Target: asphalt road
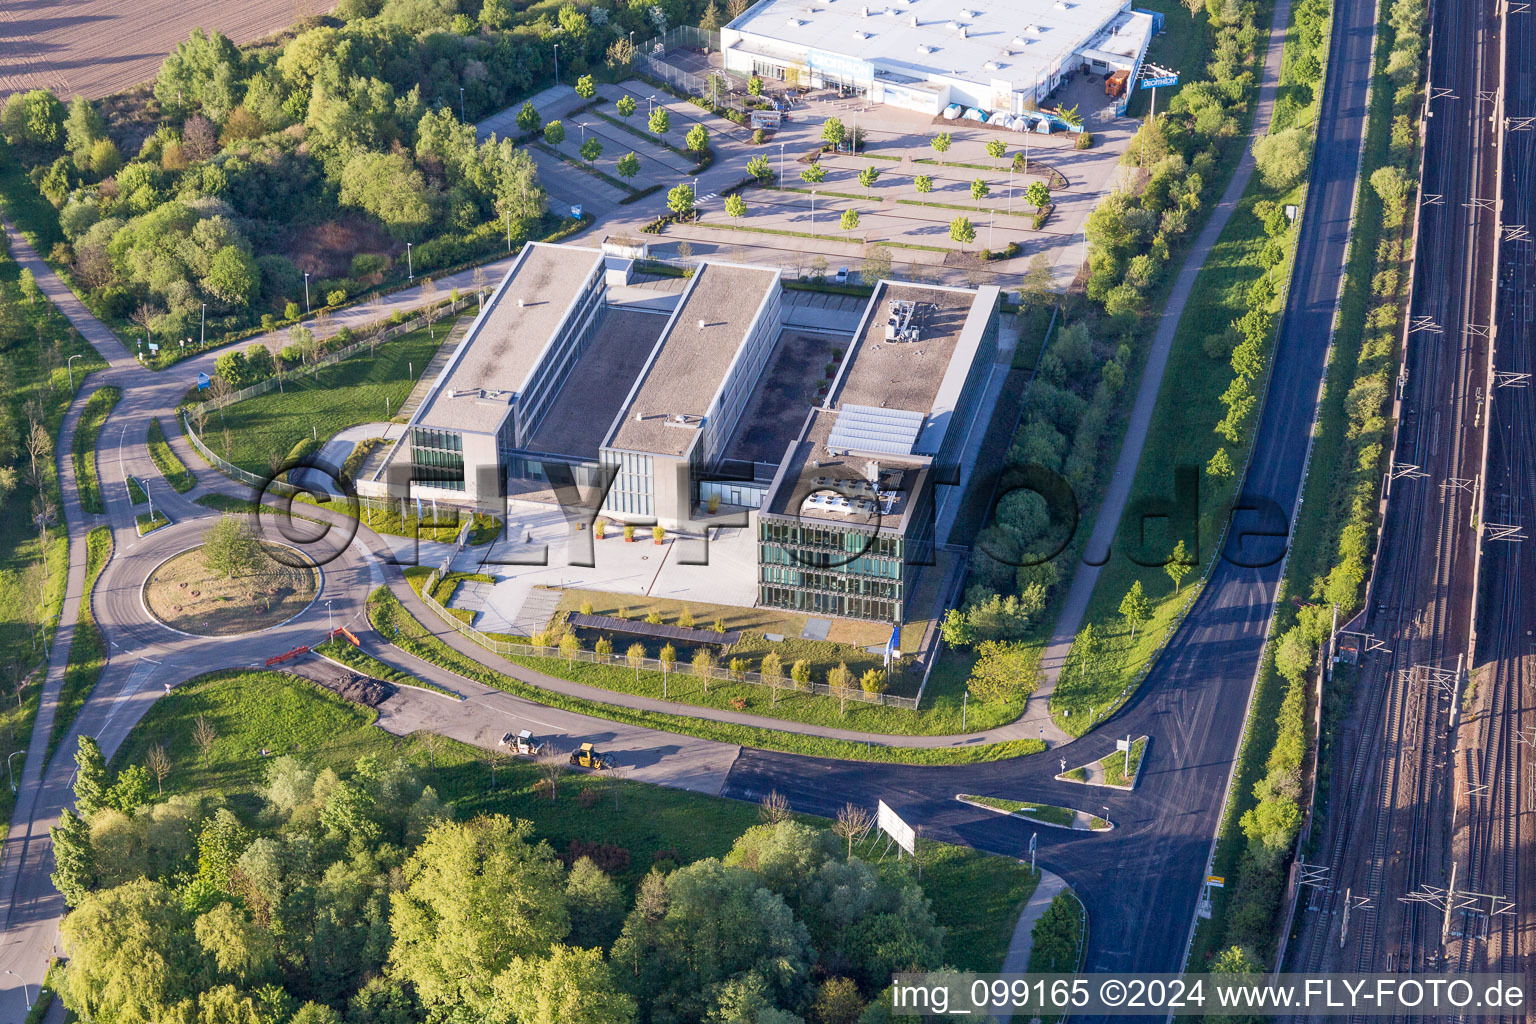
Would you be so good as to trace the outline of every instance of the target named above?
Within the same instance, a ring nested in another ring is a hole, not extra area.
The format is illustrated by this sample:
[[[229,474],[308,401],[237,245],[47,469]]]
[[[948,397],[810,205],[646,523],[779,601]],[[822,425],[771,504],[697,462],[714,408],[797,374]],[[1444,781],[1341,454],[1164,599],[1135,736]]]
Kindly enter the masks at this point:
[[[1239,514],[1229,530],[1225,552],[1197,601],[1138,692],[1121,712],[1090,735],[1040,758],[953,768],[908,768],[827,762],[762,751],[744,751],[729,775],[725,795],[755,800],[772,788],[786,794],[795,808],[831,814],[846,801],[885,801],[933,837],[1014,855],[1026,849],[1032,827],[954,802],[956,792],[1035,799],[1107,814],[1116,829],[1095,835],[1039,829],[1039,861],[1068,881],[1084,899],[1091,923],[1087,970],[1173,971],[1180,968],[1281,573],[1278,544],[1242,534],[1264,528],[1257,514]],[[1364,0],[1339,0],[1320,124],[1320,133],[1294,270],[1264,409],[1243,493],[1265,500],[1289,523],[1299,499],[1347,247],[1370,78],[1375,8]],[[1134,796],[1053,781],[1061,756],[1072,766],[1104,756],[1126,733],[1151,736],[1140,783]],[[1246,569],[1237,562],[1270,564]]]

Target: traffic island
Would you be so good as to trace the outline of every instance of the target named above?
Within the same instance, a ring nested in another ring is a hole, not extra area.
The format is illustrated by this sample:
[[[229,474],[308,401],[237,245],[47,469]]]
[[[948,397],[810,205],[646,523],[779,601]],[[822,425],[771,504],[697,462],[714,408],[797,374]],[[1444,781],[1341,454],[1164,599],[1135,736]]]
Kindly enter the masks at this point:
[[[1096,761],[1071,768],[1064,767],[1054,778],[1058,781],[1100,786],[1128,791],[1133,791],[1139,779],[1143,757],[1149,737],[1144,735],[1132,739],[1128,738],[1117,741],[1117,750]]]
[[[164,625],[189,635],[227,637],[258,632],[287,622],[310,605],[318,593],[321,575],[315,563],[295,548],[262,541],[244,566],[232,571],[212,564],[204,544],[173,555],[153,569],[143,588],[143,602],[150,614]]]
[[[1019,818],[1030,823],[1044,826],[1074,830],[1100,832],[1113,829],[1114,825],[1105,819],[1080,810],[1032,802],[1026,802],[966,794],[957,794],[956,798],[959,802],[991,812]]]

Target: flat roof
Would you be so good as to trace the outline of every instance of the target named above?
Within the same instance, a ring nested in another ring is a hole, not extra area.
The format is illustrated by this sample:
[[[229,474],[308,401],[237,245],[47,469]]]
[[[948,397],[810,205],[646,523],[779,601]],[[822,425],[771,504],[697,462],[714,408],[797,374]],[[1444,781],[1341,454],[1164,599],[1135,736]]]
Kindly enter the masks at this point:
[[[514,396],[522,391],[550,341],[560,327],[592,271],[604,261],[600,249],[538,243],[529,243],[497,288],[450,359],[413,423],[450,430],[493,432],[503,420]]]
[[[824,70],[843,73],[835,57],[853,58],[894,73],[950,77],[984,85],[996,80],[1009,82],[1014,89],[1029,89],[1040,83],[1130,4],[1130,0],[969,0],[959,6],[948,0],[763,0],[726,27],[793,48],[833,56]],[[784,56],[770,45],[769,55]],[[754,40],[746,40],[744,48],[751,50]]]
[[[817,387],[827,381],[824,368],[833,358],[833,352],[847,353],[852,338],[848,333],[822,332],[787,326],[781,332],[754,394],[746,408],[725,450],[725,460],[731,461],[778,464],[785,456],[786,449],[800,436],[808,410],[820,404]]]
[[[779,287],[779,271],[769,268],[705,262],[699,266],[643,372],[631,391],[604,447],[676,456],[685,455],[698,433],[699,421],[708,412],[769,294]]]
[[[668,321],[666,313],[609,307],[581,356],[579,366],[572,371],[549,406],[549,410],[524,447],[528,451],[596,461],[606,433]]]
[[[781,515],[798,515],[855,525],[904,529],[909,495],[941,445],[1000,297],[995,285],[972,290],[881,281],[872,294],[853,345],[841,364],[826,403],[811,414],[773,485],[766,511]],[[911,305],[916,330],[904,340],[885,338],[897,303]],[[865,486],[873,462],[893,479],[870,488]],[[834,501],[805,501],[820,492]],[[834,445],[834,432],[848,444]],[[878,504],[880,493],[889,498]],[[849,498],[841,502],[832,493]]]

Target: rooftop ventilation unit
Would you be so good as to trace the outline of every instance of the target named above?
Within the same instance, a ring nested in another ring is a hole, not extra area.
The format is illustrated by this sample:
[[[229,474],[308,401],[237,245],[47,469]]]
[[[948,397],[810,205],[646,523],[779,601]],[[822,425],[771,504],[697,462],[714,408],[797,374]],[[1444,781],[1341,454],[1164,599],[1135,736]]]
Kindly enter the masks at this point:
[[[869,34],[855,29],[852,34],[856,40],[864,40],[869,38]]]
[[[787,21],[788,26],[792,28],[799,28],[803,23],[800,19],[791,16]]]
[[[520,308],[524,308],[526,304],[525,299],[520,297],[516,301],[517,306]]]
[[[961,25],[958,31],[961,38],[967,38],[967,26]]]
[[[989,71],[995,71],[999,69],[1000,65],[995,61],[988,61],[983,64],[983,69]]]
[[[929,54],[933,52],[933,48],[923,44],[918,44],[916,49],[919,54]]]
[[[958,22],[952,20],[946,23],[947,28],[952,31],[956,31],[961,27]]]
[[[891,342],[916,342],[921,340],[922,329],[933,304],[916,302],[912,300],[895,300],[890,303],[888,318],[885,330],[885,340]]]
[[[861,17],[868,18],[870,13],[867,5],[861,7]]]
[[[912,14],[909,18],[909,23],[912,28],[917,28],[919,23],[916,14]]]
[[[702,318],[697,320],[698,329],[702,330],[706,328],[707,324],[706,320]]]

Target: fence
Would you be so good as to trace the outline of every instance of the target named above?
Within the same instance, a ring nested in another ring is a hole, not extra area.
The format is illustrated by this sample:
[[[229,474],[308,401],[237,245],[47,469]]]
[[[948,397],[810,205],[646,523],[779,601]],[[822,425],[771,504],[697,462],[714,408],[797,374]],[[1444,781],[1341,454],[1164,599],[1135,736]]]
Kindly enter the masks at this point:
[[[541,657],[659,672],[669,675],[678,673],[721,681],[772,687],[758,672],[747,671],[732,673],[728,667],[717,666],[703,673],[690,662],[679,662],[669,665],[656,658],[646,657],[632,663],[626,654],[603,654],[582,649],[568,655],[557,647],[501,640],[486,635],[455,616],[431,595],[442,574],[442,569],[433,571],[423,583],[420,593],[422,600],[444,622],[466,638],[502,657]],[[849,686],[839,689],[824,683],[796,683],[785,677],[778,686],[786,691],[828,696],[854,703],[869,704],[916,710],[920,698],[865,692],[852,679]]]
[[[638,48],[633,66],[641,73],[663,82],[672,88],[692,96],[704,96],[710,94],[713,86],[712,79],[724,78],[726,85],[721,91],[746,90],[746,80],[721,68],[702,69],[681,67],[665,59],[665,54],[672,50],[687,49],[720,52],[720,37],[718,31],[705,30],[691,26],[679,26],[649,40]]]
[[[429,315],[425,314],[392,326],[371,325],[357,333],[364,334],[359,340],[328,353],[326,357],[309,366],[296,371],[275,375],[245,388],[220,397],[210,397],[202,403],[207,410],[215,411],[242,400],[268,392],[278,387],[283,382],[315,374],[320,370],[341,361],[362,350],[425,327],[430,322],[458,312],[476,298],[471,292],[443,305]]]

